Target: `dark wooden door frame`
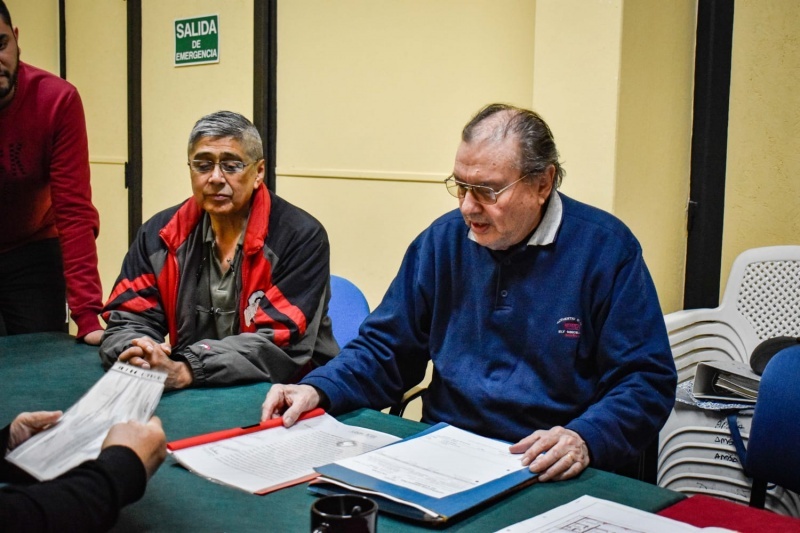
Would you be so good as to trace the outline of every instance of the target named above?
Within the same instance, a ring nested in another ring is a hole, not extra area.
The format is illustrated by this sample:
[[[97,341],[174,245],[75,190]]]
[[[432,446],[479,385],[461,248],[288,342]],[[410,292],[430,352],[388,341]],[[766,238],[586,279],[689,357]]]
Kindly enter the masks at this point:
[[[276,91],[277,54],[277,0],[254,0],[254,80],[253,93],[254,123],[259,130],[263,139],[267,170],[266,184],[270,190],[275,190],[276,115],[277,106]],[[128,158],[125,168],[125,185],[128,190],[128,212],[129,244],[133,242],[142,222],[142,5],[141,0],[127,0],[127,18]]]
[[[127,110],[128,132],[128,156],[125,168],[125,186],[128,191],[128,232],[129,244],[132,244],[142,223],[142,79],[142,9],[141,0],[127,0],[127,87],[128,93]]]
[[[66,6],[65,4],[66,0],[59,0],[58,4],[59,26],[59,76],[63,79],[67,80],[66,43]]]
[[[276,84],[277,70],[277,0],[254,0],[254,53],[253,122],[260,132],[264,145],[267,174],[265,180],[267,186],[271,191],[276,191],[276,177],[275,170],[276,166],[277,104]]]
[[[699,0],[697,17],[693,129],[691,152],[691,179],[688,209],[688,230],[684,292],[684,309],[715,307],[719,304],[720,290],[728,127],[734,0]]]

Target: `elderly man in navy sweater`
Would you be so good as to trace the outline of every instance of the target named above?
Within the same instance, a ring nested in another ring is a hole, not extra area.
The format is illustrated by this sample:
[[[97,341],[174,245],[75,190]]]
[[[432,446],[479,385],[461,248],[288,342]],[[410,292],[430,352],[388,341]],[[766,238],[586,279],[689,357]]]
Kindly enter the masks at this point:
[[[459,200],[459,208],[434,221],[411,245],[396,276],[382,302],[362,325],[359,336],[328,364],[311,372],[297,385],[273,385],[262,407],[262,419],[283,415],[286,427],[292,425],[300,414],[319,405],[337,413],[361,407],[384,408],[399,401],[404,391],[422,380],[428,361],[433,361],[433,378],[423,398],[423,422],[445,422],[483,435],[514,442],[511,448],[541,481],[571,479],[589,465],[612,471],[632,461],[657,435],[674,404],[676,373],[657,295],[637,240],[623,223],[611,215],[556,192],[564,174],[550,129],[535,112],[497,103],[481,110],[464,128],[452,175],[445,181],[448,191]]]

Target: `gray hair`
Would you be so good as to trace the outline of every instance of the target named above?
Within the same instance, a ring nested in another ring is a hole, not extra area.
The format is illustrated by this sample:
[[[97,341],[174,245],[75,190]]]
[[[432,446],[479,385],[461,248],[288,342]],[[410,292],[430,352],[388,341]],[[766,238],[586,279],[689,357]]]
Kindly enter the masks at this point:
[[[559,161],[559,155],[550,129],[541,116],[533,111],[506,104],[495,103],[488,105],[479,111],[465,126],[462,132],[462,141],[468,143],[479,138],[484,138],[499,141],[513,134],[519,139],[520,159],[517,163],[523,175],[538,175],[544,173],[551,164],[555,167],[554,188],[559,187],[566,173]],[[493,116],[495,120],[486,120]]]
[[[196,122],[189,136],[188,151],[190,155],[197,142],[203,138],[233,138],[241,144],[247,156],[255,160],[263,159],[263,146],[261,136],[253,123],[241,114],[229,111],[219,111],[203,117]]]

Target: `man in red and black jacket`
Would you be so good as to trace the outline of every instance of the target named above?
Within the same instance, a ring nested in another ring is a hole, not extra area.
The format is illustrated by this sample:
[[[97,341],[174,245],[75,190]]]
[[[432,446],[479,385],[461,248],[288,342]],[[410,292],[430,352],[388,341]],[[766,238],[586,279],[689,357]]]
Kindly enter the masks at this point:
[[[122,270],[102,314],[108,326],[99,352],[105,366],[119,360],[147,368],[157,368],[168,371],[167,388],[226,385],[254,381],[293,382],[313,367],[322,365],[339,352],[327,313],[330,296],[329,243],[323,226],[307,213],[276,196],[263,185],[265,166],[261,137],[253,124],[240,114],[222,111],[200,118],[190,134],[188,153],[193,197],[152,217],[140,230],[123,263]]]

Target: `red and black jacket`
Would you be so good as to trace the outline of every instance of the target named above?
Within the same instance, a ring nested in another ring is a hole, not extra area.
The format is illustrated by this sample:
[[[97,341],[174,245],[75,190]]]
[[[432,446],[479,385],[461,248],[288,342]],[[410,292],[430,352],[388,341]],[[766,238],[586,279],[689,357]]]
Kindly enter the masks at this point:
[[[192,199],[157,214],[142,226],[123,263],[121,273],[103,311],[108,327],[99,353],[105,365],[111,365],[133,339],[144,336],[163,342],[168,336],[174,358],[186,360],[191,365],[195,385],[226,385],[251,381],[287,382],[295,380],[311,366],[323,364],[338,352],[327,314],[329,291],[329,245],[325,229],[311,216],[260,186],[254,194],[242,249],[242,260],[237,264],[238,334],[221,339],[198,339],[196,313],[200,273],[207,258],[202,231],[204,212]]]

